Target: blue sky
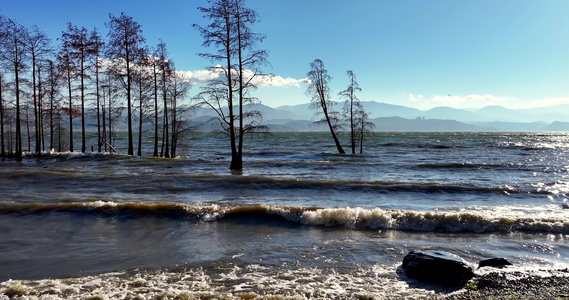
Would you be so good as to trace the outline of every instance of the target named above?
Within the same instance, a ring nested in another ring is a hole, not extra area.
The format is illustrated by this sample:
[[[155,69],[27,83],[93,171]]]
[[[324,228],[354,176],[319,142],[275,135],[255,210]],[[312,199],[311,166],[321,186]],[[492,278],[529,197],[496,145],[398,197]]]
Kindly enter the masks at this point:
[[[276,77],[272,86],[261,86],[256,94],[264,104],[275,107],[309,102],[309,98],[304,94],[306,87],[301,81],[309,70],[309,63],[316,58],[322,59],[332,77],[331,86],[334,96],[347,86],[346,70],[353,70],[363,90],[358,97],[364,101],[376,101],[427,109],[438,106],[449,106],[459,108],[476,108],[488,105],[499,105],[511,108],[522,108],[569,103],[569,0],[530,1],[524,0],[485,1],[363,0],[344,1],[336,0],[247,0],[247,6],[257,10],[262,20],[255,27],[255,31],[265,34],[268,38],[259,46],[270,51],[269,61],[272,65],[264,70]],[[206,0],[165,0],[161,1],[133,0],[86,0],[23,0],[15,1],[1,0],[0,13],[16,20],[26,26],[37,25],[53,39],[58,38],[68,22],[91,29],[97,26],[105,35],[109,12],[117,16],[124,11],[142,25],[143,34],[149,45],[156,45],[160,37],[164,40],[178,69],[191,72],[196,76],[213,63],[199,57],[196,53],[209,51],[201,46],[202,39],[192,27],[194,23],[206,25],[197,7],[207,5]],[[192,91],[197,94],[198,86]]]

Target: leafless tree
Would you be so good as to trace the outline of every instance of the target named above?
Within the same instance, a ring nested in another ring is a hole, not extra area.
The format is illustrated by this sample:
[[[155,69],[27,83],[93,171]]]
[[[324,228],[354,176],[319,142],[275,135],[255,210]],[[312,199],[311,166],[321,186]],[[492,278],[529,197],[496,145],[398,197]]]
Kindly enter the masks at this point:
[[[328,85],[331,79],[323,63],[320,59],[315,59],[310,65],[310,70],[307,75],[309,80],[309,82],[306,93],[308,96],[312,97],[311,102],[311,108],[320,110],[315,115],[317,119],[313,124],[320,125],[327,124],[339,153],[344,154],[345,152],[338,139],[337,134],[341,127],[340,117],[338,112],[334,111],[333,107],[336,103],[330,99],[330,89]]]
[[[3,22],[3,33],[2,44],[0,48],[0,56],[1,62],[7,69],[11,69],[13,71],[15,91],[14,90],[16,100],[15,107],[15,125],[16,129],[15,138],[15,152],[16,158],[22,160],[23,154],[21,124],[21,105],[20,100],[21,86],[21,75],[28,67],[26,63],[29,54],[26,48],[26,39],[27,31],[23,26],[10,19],[8,19]]]
[[[356,93],[362,90],[359,86],[358,82],[356,81],[356,77],[352,70],[348,70],[347,73],[349,79],[349,83],[347,88],[339,93],[338,95],[345,100],[343,111],[343,117],[346,119],[350,129],[350,137],[352,154],[356,154],[356,130],[354,121],[355,114],[355,110],[359,109],[363,109],[359,100],[356,95]]]
[[[243,0],[216,0],[211,2],[211,7],[199,7],[199,9],[211,23],[206,26],[194,25],[204,39],[203,46],[216,48],[217,52],[209,53],[201,53],[200,56],[207,58],[214,62],[223,63],[210,68],[219,73],[221,78],[212,81],[208,87],[204,87],[198,98],[206,106],[216,110],[222,128],[230,139],[232,157],[230,166],[230,170],[241,170],[243,166],[243,138],[245,134],[261,131],[266,131],[267,127],[259,125],[262,117],[259,111],[245,111],[245,105],[255,102],[256,98],[250,96],[250,91],[256,88],[254,79],[259,73],[259,67],[266,64],[268,52],[264,50],[258,50],[257,46],[266,36],[252,32],[251,27],[258,22],[258,15],[256,11],[245,7]],[[227,115],[223,110],[225,106],[228,110]]]
[[[111,59],[118,61],[120,59],[124,60],[126,71],[124,75],[126,83],[127,113],[128,139],[128,155],[134,155],[133,141],[132,118],[132,98],[131,94],[132,84],[132,66],[134,61],[136,61],[135,57],[139,52],[138,50],[145,41],[142,35],[141,25],[133,20],[133,18],[122,13],[119,18],[109,14],[110,20],[106,25],[109,29],[108,38],[109,38],[107,56]]]
[[[32,86],[31,86],[33,97],[34,123],[35,141],[35,151],[38,155],[41,151],[41,139],[42,115],[40,101],[38,98],[39,94],[37,90],[38,88],[38,67],[44,57],[51,52],[50,45],[50,41],[45,33],[41,32],[37,26],[33,26],[30,31],[26,35],[26,47],[31,59],[31,64]]]

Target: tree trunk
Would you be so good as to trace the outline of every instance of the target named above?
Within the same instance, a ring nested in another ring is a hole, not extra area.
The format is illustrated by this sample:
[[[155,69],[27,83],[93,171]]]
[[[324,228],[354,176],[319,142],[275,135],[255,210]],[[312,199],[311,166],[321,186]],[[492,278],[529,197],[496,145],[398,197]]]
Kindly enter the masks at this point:
[[[85,106],[84,85],[84,71],[85,73],[84,66],[84,49],[81,49],[81,81],[81,115],[82,137],[82,148],[81,152],[84,153],[86,152],[86,141],[85,122],[85,117],[86,119],[85,110]]]
[[[353,82],[353,77],[351,85],[352,87],[350,91],[350,115],[351,143],[352,154],[355,154],[355,134],[353,113],[353,101],[354,97],[353,88],[354,83]]]
[[[5,148],[4,127],[4,108],[2,92],[2,88],[3,78],[1,73],[0,76],[0,157],[5,157],[6,155]]]
[[[237,26],[238,48],[239,70],[239,127],[238,148],[237,152],[238,158],[238,163],[240,166],[239,170],[243,168],[242,156],[244,128],[243,127],[243,94],[244,96],[243,89],[244,91],[243,82],[244,82],[243,77],[243,69],[242,48],[241,21],[239,11],[237,14]],[[235,9],[239,10],[240,8],[238,7]]]
[[[142,78],[142,74],[140,74],[139,83],[139,122],[138,143],[138,149],[137,154],[138,156],[142,156],[142,133],[143,119],[142,121],[143,115],[143,108],[142,101],[143,97]]]
[[[234,124],[233,99],[233,90],[231,70],[232,70],[231,57],[231,48],[228,43],[226,46],[226,54],[228,78],[228,104],[230,123],[229,121],[229,126],[232,158],[230,166],[230,170],[242,170],[242,158],[239,154],[236,147],[236,140]],[[226,27],[226,33],[228,37],[231,36],[231,24],[228,16],[225,17]]]
[[[71,77],[70,70],[68,67],[67,72],[68,87],[69,105],[69,127],[70,133],[69,131],[70,136],[70,140],[69,151],[72,152],[74,151],[73,142],[73,115],[72,98]]]
[[[130,59],[130,55],[128,41],[128,34],[126,26],[125,28],[125,47],[127,75],[127,111],[128,133],[128,155],[134,155],[133,142],[132,122],[131,89],[131,82]]]
[[[45,152],[45,139],[44,135],[43,116],[43,104],[42,87],[41,72],[41,68],[42,67],[38,68],[38,105],[39,109],[38,113],[39,125],[40,138],[41,146],[41,152]]]
[[[164,67],[162,75],[163,92],[164,114],[164,127],[163,142],[163,146],[164,152],[163,150],[164,157],[168,158],[170,157],[169,140],[169,123],[168,116],[167,99],[166,78],[166,67]]]
[[[328,125],[334,141],[338,151],[341,154],[345,154],[345,152],[338,139],[335,131],[332,124],[328,114],[327,105],[326,107],[325,101],[322,101],[322,106],[326,120]]]
[[[99,72],[98,57],[97,55],[95,62],[95,73],[96,95],[97,117],[97,136],[98,152],[100,153],[102,149],[102,143],[104,139],[103,137],[102,139],[101,126],[101,104],[100,100],[99,79]],[[103,118],[103,122],[104,124],[104,120]]]
[[[40,154],[40,142],[38,118],[38,108],[36,88],[36,58],[33,52],[35,51],[32,51],[32,88],[33,100],[34,114],[35,136],[35,150],[36,154]],[[29,135],[29,130],[28,128],[28,134]],[[30,137],[28,136],[28,138],[29,139]]]
[[[154,134],[155,132],[154,139],[154,149],[153,156],[156,157],[158,156],[158,140],[159,142],[158,133],[158,129],[159,131],[158,124],[158,93],[157,95],[158,90],[157,77],[156,67],[155,65],[153,69],[154,81]]]
[[[55,87],[53,86],[54,82],[53,66],[51,62],[50,63],[50,106],[49,115],[50,123],[49,121],[50,135],[50,147],[49,145],[50,152],[54,147],[54,126],[53,122],[54,106],[54,102],[53,104],[54,99]],[[61,151],[61,148],[59,148],[58,151]]]

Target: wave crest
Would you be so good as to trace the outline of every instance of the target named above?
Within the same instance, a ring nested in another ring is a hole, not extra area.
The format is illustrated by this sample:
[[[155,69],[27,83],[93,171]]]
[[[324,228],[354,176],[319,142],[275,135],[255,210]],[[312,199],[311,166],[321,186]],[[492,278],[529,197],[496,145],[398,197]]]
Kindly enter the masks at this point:
[[[215,204],[153,203],[92,201],[92,202],[54,203],[53,204],[0,202],[0,214],[41,214],[55,212],[88,215],[126,219],[130,218],[155,217],[175,219],[192,219],[199,222],[217,222],[244,219],[255,219],[263,222],[268,220],[288,222],[310,226],[341,227],[358,230],[393,230],[452,233],[457,232],[487,233],[492,232],[536,232],[569,233],[569,211],[554,205],[535,207],[515,207],[498,209],[494,207],[474,207],[457,211],[421,211],[377,208],[367,209],[357,207],[333,208],[301,207],[261,205],[235,206],[223,206]]]

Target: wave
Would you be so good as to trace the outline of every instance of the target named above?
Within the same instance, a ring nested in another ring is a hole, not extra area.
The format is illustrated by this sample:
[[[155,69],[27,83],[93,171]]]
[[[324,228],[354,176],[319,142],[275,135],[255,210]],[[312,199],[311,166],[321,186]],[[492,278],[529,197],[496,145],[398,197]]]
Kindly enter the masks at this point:
[[[502,168],[510,165],[494,164],[481,163],[461,162],[451,162],[447,163],[427,163],[415,165],[419,168],[423,168],[444,169],[487,169]]]
[[[435,182],[414,182],[382,180],[360,180],[352,179],[338,180],[334,179],[326,180],[320,180],[297,178],[278,178],[263,176],[244,176],[240,177],[220,175],[206,175],[191,175],[187,177],[202,183],[214,180],[217,188],[226,187],[232,189],[274,190],[315,189],[330,189],[342,191],[363,191],[384,193],[389,192],[409,192],[426,193],[430,194],[435,193],[466,193],[479,194],[496,193],[503,194],[526,193],[547,193],[542,191],[518,189],[510,186],[479,186],[472,184],[458,184]],[[200,185],[196,185],[193,189],[200,190]],[[208,185],[203,185],[202,189],[209,189]]]
[[[213,204],[194,205],[179,203],[153,203],[92,201],[94,202],[83,202],[44,204],[36,203],[24,204],[9,202],[0,202],[0,214],[8,214],[29,215],[51,213],[67,213],[126,219],[130,218],[153,217],[176,219],[190,219],[199,222],[215,222],[247,220],[274,221],[286,222],[308,226],[340,227],[358,230],[395,230],[428,232],[461,233],[465,232],[480,233],[540,232],[569,234],[569,211],[555,205],[535,207],[528,206],[504,207],[474,207],[457,211],[420,211],[376,208],[372,209],[354,208],[326,208],[259,205],[241,206],[224,206]]]

